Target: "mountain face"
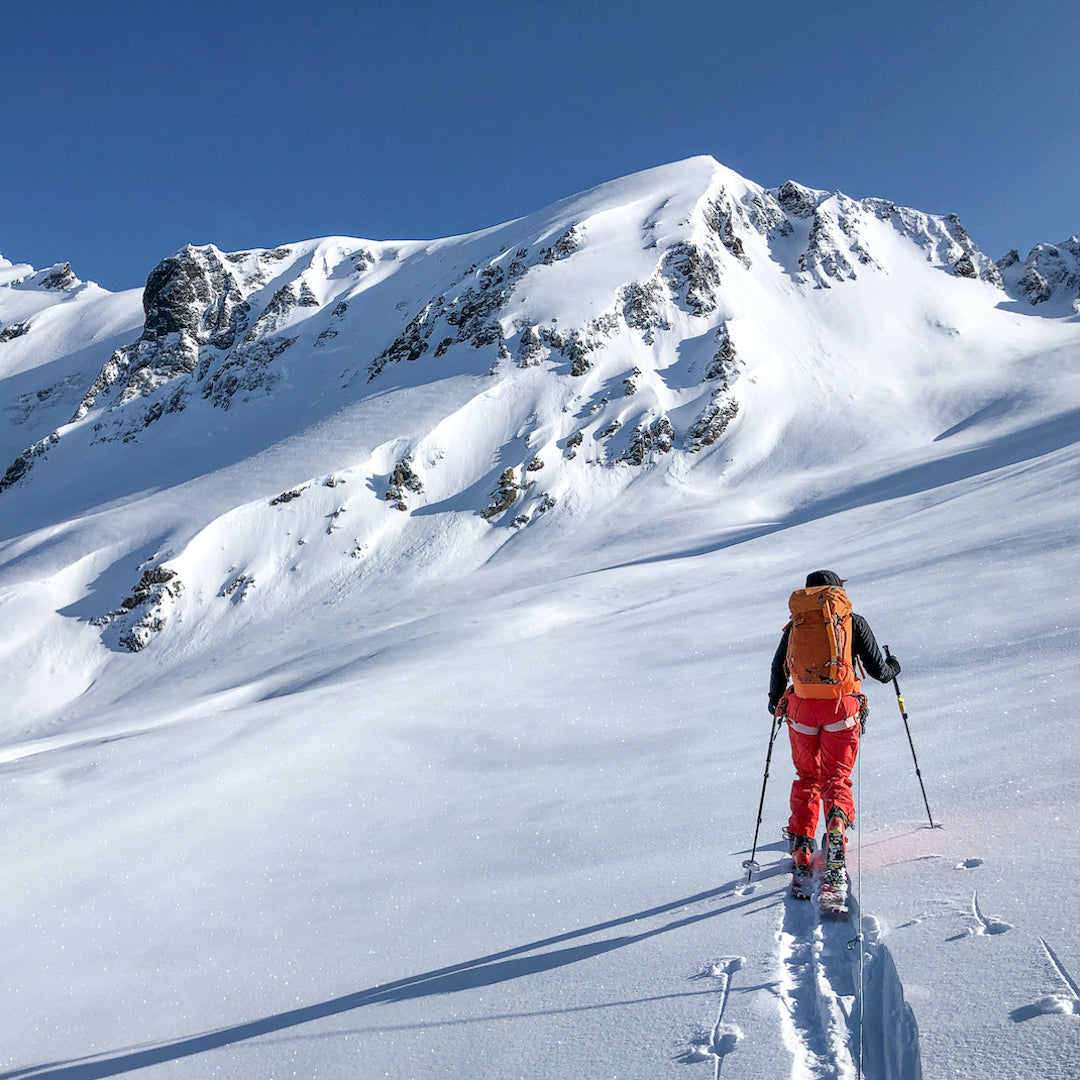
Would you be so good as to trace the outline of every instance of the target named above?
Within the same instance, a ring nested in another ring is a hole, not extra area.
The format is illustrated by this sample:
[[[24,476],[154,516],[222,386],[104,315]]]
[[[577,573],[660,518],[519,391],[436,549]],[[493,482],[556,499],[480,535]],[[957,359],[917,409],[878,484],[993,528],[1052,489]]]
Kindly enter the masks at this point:
[[[954,219],[787,184],[768,191],[701,157],[629,177],[480,233],[431,241],[318,240],[241,253],[189,246],[153,268],[145,289],[110,295],[62,264],[42,271],[0,260],[0,677],[8,966],[0,1007],[5,1076],[107,1076],[167,1065],[175,1076],[363,1075],[684,1080],[691,1064],[725,1076],[1074,1076],[1080,928],[1060,914],[1075,902],[1075,736],[1059,708],[1080,676],[1080,601],[1074,588],[1080,496],[1080,338],[1076,239],[991,262]],[[910,733],[887,684],[864,683],[873,708],[856,773],[859,823],[850,845],[859,924],[825,924],[786,896],[787,752],[778,744],[765,792],[767,677],[791,591],[822,566],[849,577],[853,603],[902,661]],[[1017,844],[1017,822],[1033,820],[1039,843]]]
[[[0,262],[0,364],[11,390],[5,445],[15,448],[0,482],[0,509],[8,536],[55,526],[66,504],[81,513],[137,499],[148,511],[159,551],[136,565],[130,551],[112,550],[87,566],[85,588],[126,564],[128,581],[109,585],[88,620],[111,646],[139,650],[164,628],[178,603],[209,608],[282,585],[285,507],[334,543],[315,576],[334,577],[343,557],[390,569],[408,551],[413,565],[470,565],[541,520],[596,511],[654,473],[677,485],[693,474],[720,493],[787,459],[795,433],[817,426],[790,462],[792,505],[813,474],[848,466],[870,441],[893,440],[901,453],[961,421],[964,404],[1012,375],[985,359],[1063,334],[1061,318],[1080,311],[1080,243],[1075,239],[994,262],[977,249],[955,216],[936,217],[876,199],[855,200],[789,183],[765,190],[705,157],[621,179],[519,220],[471,235],[427,242],[381,242],[333,238],[238,253],[188,246],[153,268],[141,293],[112,295],[80,281],[66,264],[41,272]],[[925,392],[906,404],[898,436],[884,402],[913,369]],[[189,493],[182,513],[146,493],[151,490]]]

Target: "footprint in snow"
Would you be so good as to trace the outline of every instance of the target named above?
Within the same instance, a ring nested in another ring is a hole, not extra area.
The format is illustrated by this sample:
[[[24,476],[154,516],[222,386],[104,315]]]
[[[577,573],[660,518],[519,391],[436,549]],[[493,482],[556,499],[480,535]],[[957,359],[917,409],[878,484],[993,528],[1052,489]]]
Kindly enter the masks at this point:
[[[726,1021],[724,1017],[729,998],[733,976],[745,965],[745,956],[726,956],[711,961],[698,973],[690,978],[717,980],[720,993],[720,1000],[715,1024],[710,1031],[699,1032],[689,1039],[690,1046],[674,1059],[681,1064],[694,1064],[709,1061],[715,1062],[715,1076],[719,1077],[724,1058],[738,1047],[744,1036],[738,1025]]]
[[[975,925],[968,928],[963,932],[947,940],[952,941],[958,940],[968,936],[998,935],[1013,929],[1012,925],[1002,920],[984,915],[979,904],[977,889],[973,895],[971,913],[975,920]]]
[[[700,1032],[689,1040],[690,1046],[674,1059],[681,1064],[696,1064],[706,1062],[720,1062],[727,1055],[735,1050],[744,1037],[742,1030],[735,1024],[721,1023],[711,1032]]]

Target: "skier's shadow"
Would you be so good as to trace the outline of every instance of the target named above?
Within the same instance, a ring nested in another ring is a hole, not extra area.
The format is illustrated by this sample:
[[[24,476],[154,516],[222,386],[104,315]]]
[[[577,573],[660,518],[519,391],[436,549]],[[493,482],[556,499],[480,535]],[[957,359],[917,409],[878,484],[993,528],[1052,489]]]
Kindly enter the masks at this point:
[[[314,1004],[231,1026],[173,1040],[123,1049],[90,1057],[34,1065],[0,1073],[1,1080],[96,1080],[182,1059],[369,1006],[474,989],[553,970],[761,902],[777,902],[774,891],[742,896],[738,880],[716,888],[625,916],[440,969],[402,979]],[[586,937],[722,897],[732,901],[643,931],[562,948],[553,948],[576,938]],[[759,880],[783,874],[783,867],[766,869]]]

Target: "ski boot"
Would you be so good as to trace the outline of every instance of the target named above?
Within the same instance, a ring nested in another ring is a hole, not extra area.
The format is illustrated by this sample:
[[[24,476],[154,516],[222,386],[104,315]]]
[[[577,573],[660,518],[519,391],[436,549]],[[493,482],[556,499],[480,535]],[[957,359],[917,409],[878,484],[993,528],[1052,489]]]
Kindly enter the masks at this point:
[[[819,901],[822,913],[839,916],[847,913],[848,878],[846,868],[846,830],[852,823],[840,807],[833,807],[828,813],[825,837],[823,842],[824,854],[824,871]]]
[[[812,870],[811,866],[815,843],[812,837],[789,833],[785,830],[793,862],[793,870],[791,884],[791,894],[794,899],[810,900],[812,889]]]

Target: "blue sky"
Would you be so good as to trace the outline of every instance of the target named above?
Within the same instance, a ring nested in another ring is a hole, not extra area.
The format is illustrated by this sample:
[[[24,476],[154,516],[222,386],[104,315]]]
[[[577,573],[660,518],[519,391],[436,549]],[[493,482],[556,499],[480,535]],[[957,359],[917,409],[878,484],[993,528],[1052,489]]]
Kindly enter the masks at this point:
[[[497,224],[614,177],[704,152],[766,187],[792,178],[810,186],[883,197],[933,213],[957,212],[979,246],[992,256],[1080,233],[1080,119],[1075,64],[1080,48],[1080,6],[1072,0],[914,0],[904,5],[857,2],[679,3],[460,0],[455,4],[399,0],[393,2],[176,0],[172,3],[4,0],[0,109],[0,253],[40,268],[69,259],[79,275],[113,289],[139,286],[157,261],[189,241],[234,250],[336,234],[388,239],[444,236]]]

